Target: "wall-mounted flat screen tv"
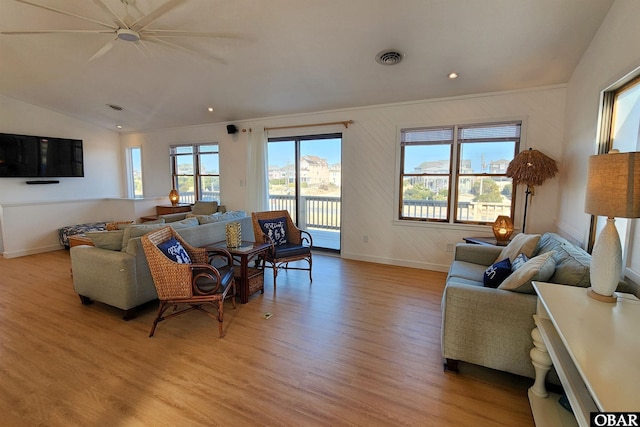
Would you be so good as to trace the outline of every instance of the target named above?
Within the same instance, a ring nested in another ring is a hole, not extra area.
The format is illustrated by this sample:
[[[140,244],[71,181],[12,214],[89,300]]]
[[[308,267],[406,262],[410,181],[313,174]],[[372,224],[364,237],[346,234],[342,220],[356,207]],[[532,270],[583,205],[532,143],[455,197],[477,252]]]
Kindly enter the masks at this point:
[[[83,147],[82,140],[10,134],[0,133],[0,177],[84,177],[83,156]]]

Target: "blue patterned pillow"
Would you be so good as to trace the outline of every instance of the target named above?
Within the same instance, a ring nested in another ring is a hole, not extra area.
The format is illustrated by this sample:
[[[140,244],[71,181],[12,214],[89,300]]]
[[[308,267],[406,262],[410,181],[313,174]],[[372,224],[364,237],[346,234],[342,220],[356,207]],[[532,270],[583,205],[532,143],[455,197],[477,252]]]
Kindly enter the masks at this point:
[[[278,218],[267,220],[258,220],[259,224],[262,230],[268,237],[272,239],[275,245],[282,245],[287,243],[287,238],[286,234],[287,226],[287,221],[285,217],[280,217],[282,218]]]
[[[172,237],[168,240],[158,245],[158,248],[171,260],[180,264],[190,264],[191,260],[189,255],[181,244],[177,239]]]
[[[483,279],[484,285],[486,287],[497,288],[511,273],[511,263],[509,258],[506,258],[488,267],[485,271]]]
[[[529,259],[525,254],[521,253],[516,257],[512,263],[511,267],[511,271],[514,272],[523,266]]]

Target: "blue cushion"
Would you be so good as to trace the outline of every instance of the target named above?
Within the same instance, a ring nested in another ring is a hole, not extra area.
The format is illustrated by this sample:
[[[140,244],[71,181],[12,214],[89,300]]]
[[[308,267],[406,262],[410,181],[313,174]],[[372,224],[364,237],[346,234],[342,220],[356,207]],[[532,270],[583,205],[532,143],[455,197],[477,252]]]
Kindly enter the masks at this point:
[[[273,241],[275,245],[282,245],[287,243],[287,238],[286,234],[287,226],[287,221],[285,217],[266,220],[258,220],[260,226],[263,232]]]
[[[280,245],[275,247],[275,251],[274,258],[281,258],[288,257],[292,256],[305,255],[310,253],[310,247],[294,244],[286,244]]]
[[[158,245],[158,248],[170,259],[175,262],[182,264],[190,264],[191,260],[189,255],[181,244],[177,239],[172,237],[168,240]]]
[[[506,258],[490,266],[485,270],[483,279],[485,287],[497,288],[511,273],[511,263],[509,258]]]

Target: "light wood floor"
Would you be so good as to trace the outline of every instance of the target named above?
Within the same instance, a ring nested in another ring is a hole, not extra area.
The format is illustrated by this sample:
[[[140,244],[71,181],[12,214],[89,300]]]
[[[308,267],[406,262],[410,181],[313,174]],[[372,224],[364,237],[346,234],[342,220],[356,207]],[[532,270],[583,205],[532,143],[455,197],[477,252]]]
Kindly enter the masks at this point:
[[[279,276],[277,293],[273,289],[271,277],[267,274],[265,295],[255,294],[247,304],[225,310],[225,338],[218,338],[215,320],[195,311],[159,324],[155,337],[147,337],[156,308],[152,303],[133,320],[124,322],[119,311],[98,303],[84,307],[73,291],[68,251],[60,251],[0,261],[0,426],[247,426],[266,425],[289,426],[534,426],[526,394],[533,381],[462,363],[460,374],[443,373],[440,351],[440,300],[446,274],[345,260],[316,254],[312,286],[305,272],[290,271]],[[265,321],[264,312],[274,313]]]

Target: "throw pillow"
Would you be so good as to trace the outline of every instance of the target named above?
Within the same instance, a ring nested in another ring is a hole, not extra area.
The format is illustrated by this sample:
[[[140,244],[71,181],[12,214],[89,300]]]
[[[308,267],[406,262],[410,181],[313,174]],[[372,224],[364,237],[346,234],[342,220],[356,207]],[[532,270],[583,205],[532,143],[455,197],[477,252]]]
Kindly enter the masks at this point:
[[[104,231],[86,232],[85,235],[87,237],[91,240],[96,247],[109,250],[120,251],[122,248],[122,243],[124,231],[122,230],[113,230],[111,231]]]
[[[522,253],[526,255],[529,259],[532,256],[540,239],[541,235],[537,234],[531,235],[520,233],[513,238],[507,246],[503,248],[500,254],[496,259],[496,262],[508,257],[512,263],[518,255]]]
[[[166,256],[173,261],[180,264],[190,264],[191,260],[189,255],[184,248],[180,242],[174,237],[172,237],[166,241],[159,244],[158,247],[164,254]]]
[[[119,230],[121,224],[127,225],[128,224],[132,224],[135,222],[133,221],[118,221],[114,222],[110,222],[106,223],[106,230],[108,231]]]
[[[287,243],[286,228],[287,230],[287,221],[285,217],[278,218],[266,220],[258,220],[260,227],[265,234],[273,241],[275,245],[282,245]]]
[[[199,215],[195,217],[201,225],[203,224],[207,224],[221,221],[225,218],[223,218],[221,213],[218,212],[211,215]]]
[[[196,201],[192,208],[192,215],[210,215],[216,212],[218,207],[218,202],[216,201],[211,202],[201,201]]]
[[[555,270],[555,259],[554,257],[555,251],[550,251],[535,257],[526,262],[523,266],[514,272],[499,285],[498,289],[509,290],[517,292],[535,294],[531,281],[545,281],[552,277]]]
[[[148,232],[153,231],[166,226],[165,224],[154,224],[148,225],[146,224],[132,225],[125,226],[122,241],[122,251],[126,251],[130,238],[140,237]]]
[[[199,222],[197,217],[189,217],[191,218],[186,218],[180,221],[173,222],[169,223],[169,227],[170,226],[177,230],[179,229],[197,226],[199,225]]]
[[[521,253],[516,257],[512,263],[511,268],[512,272],[516,271],[517,270],[523,266],[529,259],[526,255]]]
[[[483,279],[485,287],[497,288],[511,273],[511,263],[508,257],[490,266],[485,270]]]

